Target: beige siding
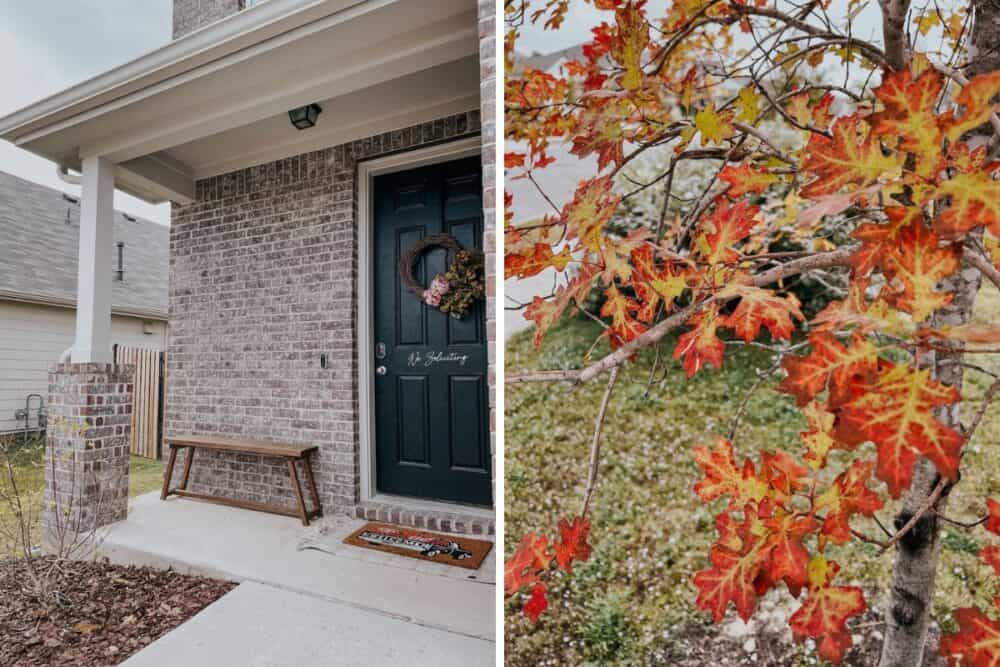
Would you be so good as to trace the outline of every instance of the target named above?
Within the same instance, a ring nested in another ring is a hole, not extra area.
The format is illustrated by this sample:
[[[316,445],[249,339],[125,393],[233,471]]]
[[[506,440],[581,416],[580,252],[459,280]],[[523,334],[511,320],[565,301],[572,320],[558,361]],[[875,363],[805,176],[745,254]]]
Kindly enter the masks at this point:
[[[0,300],[0,432],[22,428],[24,422],[18,423],[14,418],[15,409],[23,408],[26,396],[37,392],[47,398],[47,369],[72,343],[75,320],[74,310]],[[164,349],[166,342],[166,323],[161,321],[152,322],[152,334],[144,334],[144,321],[138,318],[114,316],[112,320],[112,342],[128,346]]]

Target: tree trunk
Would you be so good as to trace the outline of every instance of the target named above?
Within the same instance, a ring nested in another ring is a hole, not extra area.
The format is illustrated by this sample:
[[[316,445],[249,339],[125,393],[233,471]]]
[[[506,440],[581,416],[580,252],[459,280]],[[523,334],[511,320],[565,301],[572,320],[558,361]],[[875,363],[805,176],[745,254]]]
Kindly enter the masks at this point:
[[[881,667],[912,667],[922,664],[927,631],[934,591],[940,544],[940,526],[933,512],[927,512],[898,544],[894,564],[892,583],[886,610],[886,628],[880,663]],[[972,7],[974,14],[969,53],[971,65],[968,72],[970,76],[1000,68],[1000,53],[992,48],[1000,42],[1000,5],[990,0],[973,0]],[[960,273],[942,282],[942,289],[954,292],[953,302],[933,315],[935,324],[962,324],[970,319],[981,280],[980,272],[963,261]],[[905,524],[925,502],[939,481],[934,465],[922,458],[915,466],[914,481],[895,520],[897,530]],[[944,383],[962,388],[963,368],[955,362],[961,359],[961,354],[944,352],[927,361],[933,362],[935,377]],[[955,428],[960,428],[958,405],[938,414],[943,422]],[[980,143],[992,136],[992,128],[987,125],[975,132],[982,137],[970,137],[970,143]],[[947,488],[935,507],[941,511],[947,503]]]

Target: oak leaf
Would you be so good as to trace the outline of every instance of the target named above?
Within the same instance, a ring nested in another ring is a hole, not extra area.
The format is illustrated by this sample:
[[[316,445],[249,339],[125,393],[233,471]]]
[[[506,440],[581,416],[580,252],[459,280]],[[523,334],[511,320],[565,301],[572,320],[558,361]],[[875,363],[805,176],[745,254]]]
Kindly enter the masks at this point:
[[[840,118],[831,126],[832,138],[817,134],[812,134],[805,150],[804,170],[813,177],[810,183],[803,187],[800,194],[807,198],[811,198],[836,193],[846,186],[865,187],[880,181],[883,177],[898,172],[902,162],[896,154],[884,155],[877,135],[871,131],[870,125],[859,114]]]
[[[789,623],[797,640],[802,641],[808,636],[817,639],[817,650],[820,657],[838,664],[852,644],[851,636],[846,627],[847,619],[865,612],[866,604],[862,590],[855,586],[834,586],[831,582],[839,570],[837,562],[828,561],[818,553],[811,560],[808,567],[808,594],[802,605],[789,619]]]
[[[559,527],[560,538],[554,548],[556,561],[559,567],[567,572],[572,572],[572,564],[573,560],[587,561],[591,555],[592,549],[587,540],[590,529],[590,521],[578,515],[571,523],[564,519],[560,520]]]
[[[942,635],[939,644],[940,655],[950,658],[950,665],[969,665],[989,667],[997,667],[1000,663],[1000,622],[991,619],[977,608],[961,608],[953,611],[953,617],[959,628],[958,633]]]
[[[682,365],[689,379],[708,364],[714,366],[717,370],[721,368],[725,347],[724,342],[716,336],[716,332],[721,323],[717,308],[710,307],[692,316],[688,323],[692,325],[691,330],[679,336],[673,355],[674,360],[683,359]]]

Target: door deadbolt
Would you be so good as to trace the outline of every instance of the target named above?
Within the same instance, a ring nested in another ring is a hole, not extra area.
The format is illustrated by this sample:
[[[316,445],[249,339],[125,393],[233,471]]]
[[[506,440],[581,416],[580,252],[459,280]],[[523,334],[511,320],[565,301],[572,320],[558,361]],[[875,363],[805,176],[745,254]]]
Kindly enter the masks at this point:
[[[386,345],[382,342],[377,342],[375,350],[375,355],[377,359],[381,359],[385,358],[386,354]]]

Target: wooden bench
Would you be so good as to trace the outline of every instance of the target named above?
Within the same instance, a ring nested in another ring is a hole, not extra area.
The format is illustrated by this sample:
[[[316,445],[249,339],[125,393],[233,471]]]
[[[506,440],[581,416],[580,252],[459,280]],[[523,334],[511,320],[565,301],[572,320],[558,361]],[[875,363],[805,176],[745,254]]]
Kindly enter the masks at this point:
[[[171,495],[198,499],[224,505],[300,518],[304,526],[309,526],[309,520],[322,514],[321,505],[311,467],[309,455],[318,447],[239,439],[231,439],[203,436],[182,436],[163,440],[170,450],[160,499],[165,500]],[[298,511],[279,506],[200,493],[187,490],[194,454],[197,449],[259,455],[284,459],[287,465],[292,488],[298,503]],[[180,486],[174,489],[169,488],[178,451],[184,448],[188,449]],[[296,465],[297,461],[303,461],[306,480],[315,504],[315,509],[307,511]]]

